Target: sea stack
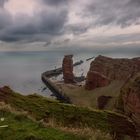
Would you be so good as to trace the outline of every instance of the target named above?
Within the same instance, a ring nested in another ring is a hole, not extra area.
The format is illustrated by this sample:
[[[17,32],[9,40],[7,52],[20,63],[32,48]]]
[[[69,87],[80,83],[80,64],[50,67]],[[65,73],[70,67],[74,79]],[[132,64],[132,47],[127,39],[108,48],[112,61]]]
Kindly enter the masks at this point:
[[[73,58],[72,60],[73,56],[74,55],[65,55],[63,61],[62,67],[63,73],[63,78],[65,83],[74,83],[74,79],[73,68]]]

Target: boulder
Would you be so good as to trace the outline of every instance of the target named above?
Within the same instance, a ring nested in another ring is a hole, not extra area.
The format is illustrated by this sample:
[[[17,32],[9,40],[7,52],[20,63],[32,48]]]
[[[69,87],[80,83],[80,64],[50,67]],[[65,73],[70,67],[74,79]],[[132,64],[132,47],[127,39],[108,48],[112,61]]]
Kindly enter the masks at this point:
[[[73,68],[73,60],[72,59],[73,55],[68,55],[64,56],[62,67],[63,73],[63,78],[65,83],[74,83],[74,79]]]
[[[90,90],[92,90],[99,87],[103,87],[109,85],[110,81],[107,77],[103,75],[98,72],[94,71],[89,71],[87,75],[85,89]]]

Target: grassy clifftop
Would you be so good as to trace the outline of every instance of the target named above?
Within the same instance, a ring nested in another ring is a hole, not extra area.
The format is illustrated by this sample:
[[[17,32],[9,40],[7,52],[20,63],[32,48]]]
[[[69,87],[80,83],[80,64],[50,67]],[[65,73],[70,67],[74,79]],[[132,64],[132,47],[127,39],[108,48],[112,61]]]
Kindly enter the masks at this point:
[[[109,111],[107,111],[91,110],[87,108],[77,107],[73,105],[69,105],[60,103],[56,101],[52,101],[40,96],[36,95],[23,96],[14,92],[10,89],[7,87],[0,89],[0,101],[2,101],[9,105],[13,108],[18,111],[23,111],[27,113],[27,117],[28,115],[36,121],[40,121],[46,123],[46,124],[51,122],[52,123],[56,126],[60,126],[72,128],[89,128],[93,130],[98,129],[102,131],[103,132],[110,133],[114,133],[133,136],[136,135],[134,126],[132,122],[126,117],[122,115]]]
[[[0,117],[5,119],[4,121],[0,121],[0,126],[4,126],[6,125],[8,126],[4,128],[0,128],[0,139],[3,140],[49,140],[72,140],[70,139],[77,140],[85,140],[87,139],[73,134],[64,132],[57,129],[56,129],[49,127],[44,127],[42,124],[38,123],[35,122],[27,118],[28,117],[22,114],[11,113],[9,110],[4,109],[0,109]]]
[[[86,90],[85,91],[85,87],[76,85],[69,84],[65,84],[61,82],[57,82],[55,83],[59,90],[60,88],[65,94],[65,96],[69,97],[72,103],[78,106],[86,106],[92,108],[98,108],[98,101],[97,101],[100,96],[111,96],[112,98],[108,103],[105,109],[109,110],[113,110],[115,105],[116,100],[118,97],[120,93],[120,88],[122,87],[123,83],[124,82],[118,81],[112,81],[111,84],[105,87],[95,89],[90,91]]]

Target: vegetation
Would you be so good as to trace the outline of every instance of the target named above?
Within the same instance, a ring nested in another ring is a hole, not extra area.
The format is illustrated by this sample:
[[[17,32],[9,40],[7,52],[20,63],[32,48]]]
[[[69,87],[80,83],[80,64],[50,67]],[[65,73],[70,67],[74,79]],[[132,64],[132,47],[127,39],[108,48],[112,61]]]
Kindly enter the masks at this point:
[[[89,91],[85,90],[83,86],[81,87],[73,85],[60,83],[56,83],[57,87],[61,89],[65,94],[65,95],[69,97],[73,104],[80,106],[86,107],[85,106],[92,108],[97,108],[97,100],[99,96],[111,96],[112,98],[109,102],[105,108],[105,109],[110,110],[114,110],[115,103],[116,101],[116,97],[117,99],[120,93],[120,88],[122,87],[123,83],[123,82],[118,81],[114,81],[108,86]]]
[[[102,137],[106,135],[102,133],[111,134],[116,134],[131,135],[135,135],[135,129],[132,122],[126,117],[120,114],[109,111],[104,111],[96,110],[80,107],[78,107],[74,105],[63,104],[56,101],[50,100],[44,97],[35,94],[33,95],[24,96],[14,92],[7,87],[5,87],[5,89],[1,92],[0,90],[0,99],[4,99],[3,100],[6,104],[10,105],[11,108],[19,112],[25,112],[26,115],[36,122],[42,122],[46,125],[48,126],[52,126],[56,128],[68,128],[69,130],[78,129],[84,131],[82,130],[88,129],[92,132],[97,132],[98,130],[102,131],[100,133]],[[33,124],[29,125],[29,131],[27,132],[34,132],[39,133],[42,137],[44,134],[45,129],[42,133],[42,129],[40,127],[38,132],[35,131],[35,127],[31,127]],[[18,128],[16,123],[14,127],[13,125],[13,129]],[[24,127],[25,127],[27,123],[23,121]],[[55,133],[52,132],[54,136],[56,133],[56,138],[57,136],[57,132]],[[23,125],[19,123],[19,127]],[[85,138],[89,139],[89,135]],[[13,120],[10,117],[9,120]],[[93,133],[89,134],[92,136]],[[82,136],[80,132],[79,134]]]
[[[4,128],[0,128],[0,139],[3,140],[49,140],[47,139],[52,140],[86,140],[86,138],[84,138],[81,136],[77,136],[73,134],[65,132],[49,127],[44,127],[42,124],[34,122],[31,120],[27,118],[28,117],[22,114],[18,114],[12,113],[5,109],[1,109],[0,112],[0,118],[4,118],[4,121],[0,121],[0,126],[8,125]]]

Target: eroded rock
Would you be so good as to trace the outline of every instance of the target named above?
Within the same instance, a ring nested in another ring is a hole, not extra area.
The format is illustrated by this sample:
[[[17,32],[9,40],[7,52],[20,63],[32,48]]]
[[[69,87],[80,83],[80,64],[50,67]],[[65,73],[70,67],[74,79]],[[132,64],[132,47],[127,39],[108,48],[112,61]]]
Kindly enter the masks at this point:
[[[92,71],[89,71],[87,75],[85,89],[90,90],[92,90],[99,87],[103,87],[109,85],[110,81],[107,77],[103,75],[98,72],[94,71],[90,70]]]
[[[124,81],[132,75],[134,75],[139,72],[140,72],[140,57],[135,58],[131,59],[121,58],[116,58],[116,59],[103,56],[99,55],[101,56],[96,57],[94,61],[91,63],[90,67],[90,71],[95,71],[99,72],[99,73],[104,75],[110,79],[111,81],[116,80],[120,80]]]
[[[63,78],[65,83],[74,83],[74,79],[73,68],[73,60],[72,59],[73,55],[68,55],[64,56],[62,67],[63,71]]]
[[[136,74],[132,79],[131,77],[124,85],[121,90],[121,94],[120,99],[122,103],[121,105],[123,108],[124,113],[135,122],[137,131],[140,137],[140,73]]]

